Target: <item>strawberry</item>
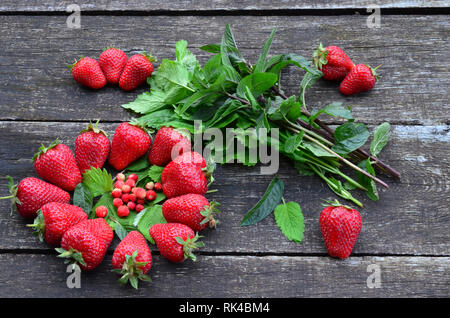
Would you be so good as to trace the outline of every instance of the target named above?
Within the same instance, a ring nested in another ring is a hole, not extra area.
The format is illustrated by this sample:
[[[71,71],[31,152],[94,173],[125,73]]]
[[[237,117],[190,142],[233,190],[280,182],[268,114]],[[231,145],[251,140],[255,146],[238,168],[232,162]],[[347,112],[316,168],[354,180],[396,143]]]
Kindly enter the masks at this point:
[[[352,61],[347,55],[340,47],[336,46],[329,46],[324,49],[321,43],[314,52],[313,57],[313,61],[316,67],[323,72],[323,78],[327,80],[334,81],[339,81],[343,80],[348,73],[352,70],[355,65]]]
[[[69,147],[60,143],[57,138],[49,147],[41,146],[38,152],[33,156],[35,170],[42,178],[68,191],[73,191],[77,185],[82,181],[82,177],[74,156]]]
[[[133,90],[145,82],[148,77],[150,77],[153,71],[153,67],[152,62],[156,61],[151,55],[145,54],[137,54],[130,57],[127,61],[119,80],[119,85],[123,90],[128,91]]]
[[[85,86],[89,87],[93,89],[99,89],[103,87],[108,83],[97,60],[87,57],[83,57],[77,61],[73,64],[68,66],[72,71],[73,78],[79,83]]]
[[[151,149],[148,158],[150,163],[154,165],[160,166],[164,166],[176,157],[186,152],[191,150],[191,144],[189,140],[176,130],[171,127],[161,127],[158,131],[156,135]]]
[[[172,198],[165,201],[162,206],[162,212],[168,223],[180,223],[188,226],[196,232],[203,230],[209,225],[214,228],[217,222],[213,217],[213,213],[218,211],[216,207],[219,203],[213,202],[209,203],[207,199],[204,196],[196,194],[188,194]]]
[[[35,235],[37,235],[41,241],[45,240],[48,244],[55,246],[59,245],[63,234],[71,227],[83,221],[88,219],[87,214],[79,207],[65,203],[51,202],[42,206],[38,213],[38,215],[35,219],[33,224],[26,225],[35,229]]]
[[[167,177],[168,173],[172,168],[174,166],[181,163],[182,164],[193,164],[204,170],[207,167],[205,159],[198,153],[189,151],[190,152],[186,152],[181,155],[177,157],[166,166],[167,169],[164,169],[161,175],[161,180],[163,183],[166,182]]]
[[[102,261],[111,242],[113,237],[113,233],[110,227],[103,218],[98,218],[96,219],[89,219],[81,222],[73,226],[63,234],[61,241],[61,247],[55,250],[61,254],[57,257],[67,258],[66,262],[72,262],[74,266],[79,266],[84,270],[94,270]]]
[[[162,256],[173,262],[181,262],[188,258],[192,259],[194,261],[196,260],[196,256],[191,252],[194,250],[205,245],[201,242],[197,242],[200,236],[194,234],[193,230],[187,226],[179,223],[167,223],[163,224],[156,224],[151,227],[149,231],[150,235],[154,240]]]
[[[36,213],[41,207],[47,203],[51,202],[68,203],[70,200],[70,194],[56,186],[36,178],[30,177],[24,178],[17,186],[9,175],[7,177],[9,181],[8,186],[11,194],[12,195],[0,198],[1,199],[12,199],[11,211],[16,209],[21,216],[25,218],[35,218],[37,214]]]
[[[111,146],[106,134],[104,131],[98,128],[98,120],[95,127],[90,123],[86,129],[82,131],[75,141],[75,156],[77,164],[82,174],[91,167],[102,168],[109,154]]]
[[[352,95],[357,93],[371,90],[374,87],[378,77],[376,73],[376,70],[379,66],[373,69],[369,66],[362,64],[358,64],[352,69],[341,83],[339,88],[341,93],[345,95]]]
[[[143,235],[137,231],[130,231],[127,235],[119,244],[115,250],[112,259],[112,263],[114,271],[122,275],[118,283],[125,284],[129,281],[132,286],[136,289],[138,288],[138,280],[151,281],[149,277],[146,275],[149,271],[152,265],[152,258],[150,250]]]
[[[164,168],[162,175],[164,174],[164,178],[162,186],[163,191],[167,198],[171,198],[180,195],[192,193],[204,195],[207,191],[207,180],[203,171],[203,170],[194,164],[190,163],[173,163],[173,162]]]
[[[119,125],[115,131],[112,142],[111,153],[110,152],[109,163],[117,170],[122,170],[128,166],[129,164],[145,154],[148,150],[151,144],[151,139],[146,131],[136,124],[125,123]]]
[[[340,204],[336,199],[331,205],[323,209],[320,215],[320,226],[323,238],[327,249],[330,256],[345,259],[350,255],[360,233],[362,225],[361,217],[358,211],[349,207]]]
[[[107,216],[108,210],[106,206],[102,205],[98,206],[95,210],[95,213],[98,218],[105,218]]]
[[[118,83],[123,70],[127,62],[127,57],[125,53],[121,50],[116,48],[111,47],[106,49],[100,54],[99,59],[99,63],[102,70],[108,82],[112,84],[116,84]]]

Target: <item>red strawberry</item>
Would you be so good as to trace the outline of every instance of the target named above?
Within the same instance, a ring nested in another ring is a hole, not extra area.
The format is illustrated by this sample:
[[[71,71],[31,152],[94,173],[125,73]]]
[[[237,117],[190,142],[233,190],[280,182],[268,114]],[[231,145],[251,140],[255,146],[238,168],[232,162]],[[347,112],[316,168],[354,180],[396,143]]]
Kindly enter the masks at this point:
[[[158,130],[156,135],[151,149],[149,153],[148,159],[151,164],[160,166],[164,166],[176,157],[186,152],[191,150],[191,144],[189,140],[176,130],[171,127],[163,127]],[[172,155],[172,151],[174,152]]]
[[[192,151],[188,152],[186,152],[181,155],[177,157],[172,161],[175,163],[191,163],[196,165],[200,168],[206,168],[207,165],[205,160],[202,155],[196,152]]]
[[[147,132],[137,125],[128,123],[122,123],[116,129],[113,137],[111,151],[109,159],[109,163],[117,170],[122,170],[128,166],[132,162],[144,155],[148,150],[151,144],[151,139]]]
[[[165,167],[162,174],[164,174],[164,180],[162,185],[163,191],[167,198],[171,198],[180,195],[192,193],[204,195],[207,191],[207,180],[203,170],[194,164],[190,163],[171,163]]]
[[[102,70],[108,82],[112,84],[117,84],[124,68],[127,62],[127,57],[125,53],[121,50],[116,48],[111,47],[101,52],[99,59],[99,63]]]
[[[103,130],[98,129],[98,121],[95,126],[95,127],[90,123],[86,129],[82,131],[75,141],[75,158],[81,173],[83,174],[84,172],[92,167],[98,168],[102,168],[109,154],[111,146],[106,134]]]
[[[203,230],[209,225],[214,228],[217,222],[213,217],[213,213],[218,211],[215,206],[219,205],[215,202],[209,203],[207,199],[204,196],[196,194],[188,194],[172,198],[165,201],[162,206],[162,212],[168,223],[180,223],[188,226],[196,232]]]
[[[12,210],[16,207],[18,212],[22,217],[29,218],[35,218],[37,214],[36,213],[41,207],[47,203],[51,202],[68,203],[70,200],[70,194],[56,186],[36,178],[31,177],[25,178],[17,185],[10,176],[7,176],[9,182],[8,186],[11,194],[10,196],[0,198],[1,199],[12,199]]]
[[[38,153],[33,156],[35,170],[42,178],[68,191],[73,191],[77,185],[82,181],[82,177],[73,154],[69,147],[60,143],[57,138],[49,147],[40,146]]]
[[[337,257],[343,259],[349,257],[360,233],[362,225],[361,217],[358,211],[346,206],[340,205],[337,200],[329,206],[322,210],[320,217],[320,225],[323,238],[328,251],[328,254],[333,257]]]
[[[33,224],[27,225],[35,229],[35,235],[37,235],[41,241],[45,240],[48,244],[55,246],[59,245],[63,234],[71,227],[87,219],[88,217],[86,213],[79,207],[65,203],[51,202],[41,207]]]
[[[352,69],[341,83],[340,86],[340,92],[345,95],[352,95],[357,93],[371,90],[374,87],[378,77],[376,74],[376,70],[379,66],[373,69],[369,66],[362,64],[358,64]]]
[[[195,261],[196,258],[192,251],[205,245],[201,242],[196,242],[201,236],[195,235],[192,229],[185,225],[177,223],[167,223],[163,224],[156,224],[151,227],[149,232],[162,256],[173,262],[181,262],[188,258],[189,258]]]
[[[137,231],[131,231],[119,244],[116,248],[112,258],[112,265],[116,272],[123,275],[119,280],[120,283],[125,284],[129,281],[132,286],[137,289],[138,287],[138,280],[151,281],[149,277],[146,275],[152,266],[152,258],[150,250],[143,235]]]
[[[101,263],[111,242],[113,237],[113,233],[110,227],[103,218],[99,218],[95,219],[89,219],[81,222],[73,226],[68,230],[64,234],[61,241],[61,247],[55,250],[61,254],[57,257],[68,258],[69,263],[71,258],[74,266],[80,264],[80,267],[85,270],[93,270]]]
[[[324,49],[321,43],[315,51],[313,56],[313,60],[316,67],[323,72],[323,78],[327,80],[335,81],[339,81],[343,80],[348,73],[352,70],[355,65],[352,61],[342,49],[337,46],[329,46]]]
[[[87,57],[83,57],[78,61],[68,67],[72,69],[72,74],[74,79],[79,83],[85,86],[89,87],[93,89],[99,89],[103,87],[108,83],[97,60]]]
[[[130,57],[127,61],[119,80],[119,85],[123,90],[128,91],[133,90],[145,82],[148,77],[150,77],[153,71],[153,67],[152,62],[156,61],[152,56],[145,54],[137,54]]]

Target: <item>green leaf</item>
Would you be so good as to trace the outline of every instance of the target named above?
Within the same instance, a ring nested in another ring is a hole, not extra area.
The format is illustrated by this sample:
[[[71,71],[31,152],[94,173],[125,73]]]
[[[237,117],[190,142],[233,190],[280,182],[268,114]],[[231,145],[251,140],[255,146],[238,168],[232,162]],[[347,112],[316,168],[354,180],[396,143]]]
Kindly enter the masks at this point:
[[[315,156],[320,157],[334,157],[334,155],[324,149],[316,144],[308,141],[304,141],[303,144],[304,148],[305,148],[312,152]]]
[[[162,172],[164,169],[164,167],[160,167],[160,166],[153,165],[149,170],[148,175],[154,182],[161,182],[161,176]]]
[[[372,179],[359,172],[357,172],[357,181],[367,189],[366,193],[369,198],[374,201],[378,201],[379,199],[378,191],[377,190],[375,181]],[[372,175],[375,176],[375,172],[373,167],[368,159],[361,161],[358,165],[358,166]]]
[[[240,81],[241,77],[232,64],[230,58],[233,57],[238,60],[243,58],[238,49],[235,41],[234,36],[228,23],[225,28],[224,34],[222,38],[220,50],[221,58],[222,58],[223,70],[230,81],[237,83]]]
[[[271,100],[270,106],[268,112],[270,119],[276,121],[285,119],[286,116],[290,121],[295,122],[300,115],[301,111],[300,107],[300,103],[296,101],[296,96],[291,96],[285,100],[277,96],[274,100]]]
[[[365,125],[361,123],[348,122],[337,127],[334,133],[335,145],[331,148],[335,151],[341,154],[346,154],[351,152],[359,148],[365,144],[370,135],[369,131]]]
[[[266,59],[274,36],[276,31],[276,27],[275,29],[274,27],[269,37],[266,41],[263,47],[263,51],[262,53],[259,57],[257,63],[254,68],[254,73],[264,72],[265,71]]]
[[[334,102],[327,105],[323,108],[319,110],[315,111],[312,112],[312,116],[310,118],[310,123],[313,123],[316,118],[321,114],[326,114],[330,116],[344,118],[349,120],[353,119],[352,112],[350,108],[347,108],[343,107],[341,102]]]
[[[122,240],[126,237],[128,233],[124,227],[119,223],[115,223],[114,228],[114,230],[116,234],[119,238],[121,240]]]
[[[220,53],[220,44],[206,44],[208,45],[201,46],[200,49],[207,52],[216,54],[219,53]]]
[[[106,169],[92,168],[88,170],[83,174],[83,184],[88,188],[94,198],[107,192],[111,192],[113,189],[113,181],[111,176]]]
[[[302,106],[306,108],[305,94],[307,89],[309,89],[319,78],[323,76],[323,72],[317,71],[321,73],[315,73],[307,72],[300,83],[300,87],[299,102],[300,100]]]
[[[239,97],[246,98],[246,86],[250,90],[254,97],[257,98],[263,93],[269,89],[277,82],[278,78],[277,74],[269,73],[254,73],[244,77],[239,83],[236,92]]]
[[[292,153],[302,144],[303,136],[304,132],[302,131],[299,132],[301,133],[293,135],[287,138],[285,142],[284,143],[284,151],[287,153]]]
[[[305,227],[304,224],[304,218],[299,204],[295,202],[289,202],[287,203],[278,205],[274,210],[274,214],[276,222],[282,232],[288,239],[297,243],[301,243],[303,236]]]
[[[95,210],[97,207],[102,205],[107,207],[108,213],[109,215],[110,213],[114,214],[116,213],[116,209],[113,204],[113,198],[111,194],[112,193],[106,193],[102,195],[91,210],[91,213],[90,218],[94,218],[95,216]]]
[[[263,196],[255,206],[247,212],[242,221],[240,226],[245,226],[252,225],[262,220],[270,214],[280,202],[283,195],[284,189],[284,183],[276,177],[274,177]]]
[[[285,67],[290,64],[294,65],[304,70],[308,73],[312,75],[313,78],[319,78],[323,75],[321,71],[318,70],[312,66],[309,60],[302,56],[298,55],[294,53],[289,53],[276,57],[277,62],[271,67],[269,71],[273,73],[278,74]],[[273,59],[270,63],[274,63]]]
[[[370,151],[372,155],[377,156],[386,145],[390,137],[390,124],[386,122],[384,122],[376,128],[374,133],[374,137],[370,145]]]
[[[148,208],[140,212],[138,216],[139,219],[135,223],[138,230],[147,240],[153,244],[156,244],[150,235],[149,231],[152,226],[156,224],[167,223],[162,213],[162,209],[161,205],[155,205],[150,208]]]
[[[165,101],[167,94],[161,90],[156,89],[149,92],[145,92],[137,96],[135,100],[129,103],[122,105],[123,108],[131,110],[137,113],[144,114],[154,112],[163,108],[167,105]]]
[[[92,209],[93,203],[93,198],[92,194],[88,188],[82,183],[79,183],[76,187],[74,191],[73,200],[73,204],[81,208],[83,211],[89,215]]]
[[[129,165],[126,169],[128,171],[132,171],[134,172],[143,170],[149,167],[150,165],[150,161],[149,163],[147,155],[145,155],[143,156]]]
[[[315,173],[308,165],[303,162],[298,161],[294,161],[294,166],[301,176],[311,176],[315,174]]]

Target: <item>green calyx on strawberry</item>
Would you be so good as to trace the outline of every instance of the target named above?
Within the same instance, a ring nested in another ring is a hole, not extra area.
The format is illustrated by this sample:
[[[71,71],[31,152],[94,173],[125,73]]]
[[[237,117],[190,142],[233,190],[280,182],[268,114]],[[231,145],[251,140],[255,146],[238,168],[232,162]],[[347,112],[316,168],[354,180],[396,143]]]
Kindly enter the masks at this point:
[[[150,262],[139,262],[135,260],[138,255],[138,250],[135,250],[132,255],[125,255],[125,261],[123,264],[121,269],[113,269],[113,271],[117,273],[122,275],[118,282],[124,285],[129,282],[136,289],[138,289],[138,281],[140,280],[148,282],[151,282],[151,278],[147,275],[143,273],[142,268]]]
[[[323,65],[327,64],[328,63],[327,56],[329,52],[328,51],[328,50],[323,47],[322,43],[321,42],[315,51],[314,50],[313,57],[313,64],[319,69],[321,69]]]
[[[219,203],[215,201],[211,201],[209,206],[205,205],[203,210],[199,213],[205,217],[200,223],[202,225],[206,223],[209,223],[210,228],[215,228],[219,222],[220,221],[215,220],[214,217],[214,213],[221,213],[221,212],[217,207],[221,205]]]
[[[65,258],[64,264],[72,264],[72,268],[80,271],[79,264],[86,266],[86,264],[84,260],[81,252],[79,252],[71,247],[69,250],[67,250],[63,248],[55,248],[55,250],[60,254],[56,257],[63,258]]]
[[[334,201],[328,200],[323,200],[327,203],[325,204],[320,204],[324,207],[330,207],[328,206],[337,207],[344,207],[348,209],[353,209],[353,208],[347,205],[344,205],[340,203],[336,198]]]
[[[86,129],[83,130],[79,133],[82,133],[92,131],[97,134],[99,133],[102,134],[107,137],[108,135],[105,131],[99,128],[98,127],[99,121],[101,120],[97,120],[95,124],[95,127],[92,123],[92,122],[89,123]]]
[[[75,62],[66,66],[68,68],[71,70],[76,66],[76,64],[84,58],[84,56],[80,56],[79,58],[75,60]]]
[[[17,205],[20,205],[21,203],[19,199],[17,197],[18,188],[18,184],[15,183],[12,177],[8,176],[6,177],[8,180],[8,187],[10,194],[9,196],[1,197],[0,196],[0,200],[7,199],[11,199],[11,216],[17,208]]]
[[[378,81],[381,76],[376,73],[377,69],[381,67],[383,65],[381,64],[377,66],[378,67],[373,68],[368,65],[366,65],[371,71],[373,76],[374,76],[377,81]]]
[[[145,51],[141,53],[139,53],[143,56],[151,63],[153,63],[157,62],[157,58],[153,56],[150,52]]]
[[[197,240],[199,239],[203,237],[204,236],[199,236],[197,232],[196,234],[193,238],[189,237],[185,240],[184,240],[180,237],[175,237],[176,242],[181,245],[183,246],[184,259],[190,259],[195,262],[197,258],[196,258],[195,254],[191,253],[198,248],[204,247],[204,243]]]
[[[49,150],[53,148],[59,144],[61,143],[59,139],[58,138],[52,142],[48,147],[46,147],[42,144],[40,148],[39,147],[37,154],[36,152],[32,159],[34,162],[40,156],[44,154]]]
[[[45,222],[42,210],[38,210],[37,212],[37,216],[32,224],[27,224],[26,226],[34,229],[33,235],[37,236],[40,241],[43,242],[44,240],[45,226]]]

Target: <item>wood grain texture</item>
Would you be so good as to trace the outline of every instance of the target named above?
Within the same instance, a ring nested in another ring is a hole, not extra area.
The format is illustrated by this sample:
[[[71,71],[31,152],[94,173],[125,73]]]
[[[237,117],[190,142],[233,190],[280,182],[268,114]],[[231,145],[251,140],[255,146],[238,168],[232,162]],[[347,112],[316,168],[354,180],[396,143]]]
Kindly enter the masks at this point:
[[[450,78],[449,69],[445,64],[450,46],[448,39],[450,23],[446,15],[422,16],[416,15],[406,16],[387,15],[382,17],[382,28],[370,29],[366,27],[366,17],[360,16],[182,16],[82,16],[81,30],[67,29],[64,16],[3,16],[0,25],[0,75],[2,82],[0,89],[0,120],[76,121],[100,118],[115,121],[127,120],[132,116],[120,108],[121,104],[134,100],[138,93],[145,89],[126,94],[116,87],[108,87],[96,92],[80,87],[74,80],[65,66],[81,55],[97,58],[102,48],[112,45],[124,49],[128,55],[147,49],[160,58],[173,58],[175,42],[181,39],[189,40],[190,47],[203,64],[209,55],[198,49],[202,44],[219,42],[226,23],[231,23],[240,47],[251,62],[255,63],[261,47],[273,26],[279,28],[270,54],[293,52],[309,57],[318,43],[341,45],[357,63],[366,63],[374,66],[383,65],[379,72],[382,77],[373,91],[353,97],[344,97],[339,93],[337,84],[321,81],[308,93],[307,102],[311,108],[323,106],[332,101],[341,101],[352,106],[356,119],[369,123],[388,121],[394,124],[432,125],[449,123],[448,106]],[[296,93],[302,73],[290,67],[283,76],[282,82],[289,94]]]
[[[259,257],[247,256],[199,256],[197,263],[185,262],[181,264],[171,264],[158,255],[153,257],[154,263],[149,273],[152,279],[152,283],[141,283],[139,290],[134,290],[128,286],[120,286],[116,282],[118,275],[111,272],[111,256],[107,255],[103,263],[95,271],[81,273],[81,289],[69,289],[66,284],[68,274],[62,260],[53,255],[26,255],[0,254],[0,285],[0,297],[13,297],[17,295],[24,297],[177,297],[363,297],[449,297],[450,277],[448,273],[450,266],[450,257],[431,258],[427,257],[352,257],[342,262],[326,257],[294,257],[272,256]],[[367,280],[373,269],[368,272],[368,265],[379,265],[381,282],[380,288],[368,288]]]
[[[365,9],[367,6],[375,3],[382,8],[422,8],[445,7],[449,6],[449,2],[435,0],[431,1],[421,0],[383,0],[379,1],[367,0],[341,0],[337,1],[293,0],[276,1],[262,0],[255,1],[249,0],[182,0],[157,1],[153,0],[131,0],[123,1],[113,0],[87,1],[76,1],[82,11],[140,11],[144,12],[161,11],[201,11],[222,10],[226,11],[247,10],[287,10],[310,9],[318,10],[323,9]],[[63,1],[49,0],[42,1],[34,0],[25,1],[3,0],[0,6],[0,11],[8,12],[13,11],[36,12],[65,12],[68,5],[74,3],[67,0]]]
[[[402,182],[389,181],[390,189],[380,193],[381,200],[373,203],[362,193],[355,193],[363,202],[366,208],[360,210],[363,220],[363,229],[354,250],[355,254],[434,255],[450,255],[450,237],[448,226],[450,221],[449,204],[450,131],[447,126],[394,126],[389,144],[381,154],[381,158],[402,172]],[[256,253],[283,254],[326,254],[318,224],[322,199],[335,199],[334,195],[323,182],[316,177],[300,177],[288,160],[282,158],[278,175],[285,183],[285,199],[300,202],[305,217],[306,229],[304,241],[299,245],[288,241],[281,233],[271,216],[254,226],[243,227],[239,225],[244,215],[260,198],[272,178],[270,175],[261,175],[259,167],[250,168],[235,164],[219,166],[216,172],[213,188],[220,190],[207,197],[222,203],[220,219],[221,223],[216,230],[205,231],[205,252],[252,254]],[[48,144],[58,137],[72,149],[75,137],[85,127],[86,123],[74,123],[0,122],[0,174],[1,180],[0,197],[7,194],[5,175],[11,175],[18,180],[26,176],[36,176],[30,159],[41,143]],[[25,226],[26,222],[17,215],[9,216],[9,202],[0,201],[0,243],[0,250],[31,249],[48,249],[46,245],[38,242]],[[103,124],[103,128],[112,136],[117,124]]]

